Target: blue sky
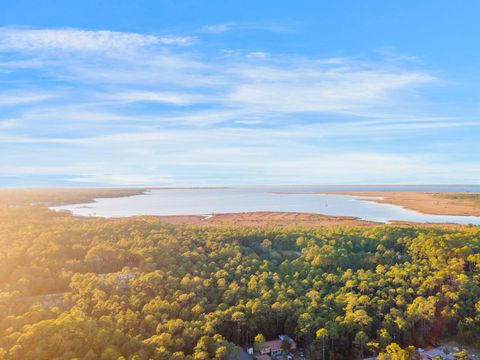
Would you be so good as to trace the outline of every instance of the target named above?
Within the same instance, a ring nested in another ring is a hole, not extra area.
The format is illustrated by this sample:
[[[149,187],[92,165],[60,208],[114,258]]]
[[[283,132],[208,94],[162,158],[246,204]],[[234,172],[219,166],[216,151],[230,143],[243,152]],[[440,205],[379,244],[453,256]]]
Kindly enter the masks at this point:
[[[479,1],[258,1],[73,1],[19,0],[0,3],[0,186],[105,186],[271,184],[480,184],[480,70]]]

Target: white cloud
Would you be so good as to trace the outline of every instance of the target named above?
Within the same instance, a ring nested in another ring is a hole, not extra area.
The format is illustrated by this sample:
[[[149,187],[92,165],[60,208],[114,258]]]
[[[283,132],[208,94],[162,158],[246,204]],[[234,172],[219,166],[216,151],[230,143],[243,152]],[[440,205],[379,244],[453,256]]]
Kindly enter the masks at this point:
[[[204,26],[198,30],[202,33],[217,34],[221,34],[235,30],[243,30],[262,31],[282,33],[285,32],[290,32],[296,27],[290,23],[288,24],[284,22],[280,23],[270,22],[235,22],[228,22]]]
[[[90,162],[77,159],[73,153],[69,165],[60,166],[50,165],[45,160],[37,166],[12,166],[0,165],[0,172],[12,176],[66,175],[68,181],[83,183],[95,183],[105,185],[158,185],[186,182],[192,184],[306,184],[358,184],[387,183],[422,184],[464,183],[465,178],[475,182],[480,181],[480,164],[476,162],[461,162],[449,163],[450,159],[431,155],[424,155],[364,152],[328,152],[327,148],[321,152],[311,154],[300,159],[286,151],[279,153],[273,153],[267,149],[225,147],[214,150],[203,148],[197,150],[176,148],[167,153],[155,151],[146,154],[122,153],[122,159],[91,158]],[[159,168],[172,169],[173,165],[178,173],[171,176],[171,169],[166,176]]]
[[[132,103],[137,102],[154,102],[171,104],[180,106],[194,103],[201,102],[202,96],[192,94],[188,94],[169,92],[137,91],[128,92],[110,93],[104,95],[100,95],[100,98],[106,99],[115,101]]]
[[[59,166],[51,165],[39,165],[19,166],[13,167],[0,165],[0,172],[9,176],[15,177],[36,176],[48,175],[49,176],[66,176],[65,180],[81,185],[94,183],[101,185],[126,186],[138,186],[154,184],[161,185],[167,183],[171,183],[173,179],[156,175],[132,174],[118,163],[117,166],[110,167],[106,164],[92,161],[91,163],[80,163],[72,165]],[[70,177],[69,174],[76,174]]]
[[[220,23],[222,24],[217,24],[213,25],[205,26],[200,29],[201,32],[216,34],[224,33],[229,31],[234,27],[234,23]]]
[[[0,114],[0,169],[5,173],[34,175],[55,174],[80,183],[123,184],[152,184],[187,181],[196,182],[224,179],[229,182],[312,182],[316,183],[386,181],[459,181],[479,179],[479,164],[461,159],[455,163],[447,152],[434,157],[427,147],[418,150],[424,136],[445,129],[469,128],[477,132],[480,123],[477,119],[436,115],[422,95],[422,88],[438,84],[439,80],[429,71],[386,61],[372,61],[344,58],[317,58],[238,50],[216,56],[202,53],[201,47],[183,48],[168,45],[187,43],[189,38],[164,38],[153,35],[100,31],[2,28],[0,32],[0,51],[12,52],[21,64],[17,68],[10,59],[0,63],[0,71],[31,70],[35,75],[20,84],[25,91],[4,93],[0,101],[9,112]],[[408,155],[398,145],[405,135],[417,139]],[[227,30],[236,24],[225,24],[216,31]],[[42,103],[56,95],[55,105]],[[17,169],[5,167],[7,163],[16,164]]]
[[[10,120],[12,119],[8,120],[0,121],[0,130],[8,129],[11,128],[15,127],[17,124],[18,123],[14,120]]]
[[[137,127],[147,128],[151,130],[158,127],[175,125],[204,126],[222,123],[227,124],[247,122],[255,123],[260,120],[252,114],[233,109],[220,109],[185,111],[176,108],[180,105],[188,105],[188,101],[195,102],[200,99],[165,97],[157,97],[153,99],[137,96],[133,96],[113,93],[101,95],[95,94],[96,98],[100,97],[101,102],[88,102],[69,105],[62,104],[30,108],[19,114],[8,119],[21,123],[48,127],[52,126],[59,131],[68,131],[82,129],[89,129],[98,134],[104,125],[109,133],[114,134],[121,128],[136,131]],[[154,101],[160,101],[165,104],[168,98],[168,104],[175,104],[175,111],[151,114],[139,113],[125,113],[119,106],[128,106],[131,102]]]
[[[163,177],[156,176],[152,176],[125,174],[120,173],[118,174],[109,174],[97,173],[95,174],[85,174],[87,175],[80,174],[79,176],[65,179],[71,182],[78,183],[92,183],[104,185],[121,186],[147,186],[153,184],[160,185],[172,183],[172,179]]]
[[[22,114],[12,118],[15,120],[33,124],[41,124],[44,126],[55,128],[65,127],[92,126],[87,123],[94,123],[94,127],[103,122],[115,123],[119,124],[123,122],[138,122],[151,121],[151,118],[147,116],[122,114],[118,112],[114,112],[98,106],[98,104],[87,103],[85,104],[78,104],[66,105],[62,104],[39,107],[27,110]]]
[[[228,100],[257,108],[270,109],[274,111],[297,112],[322,112],[353,113],[357,110],[361,110],[367,107],[378,107],[392,100],[392,93],[401,90],[411,90],[417,87],[434,82],[435,78],[427,73],[398,70],[385,70],[365,69],[361,66],[337,67],[317,65],[313,62],[302,61],[289,66],[281,67],[252,66],[243,68],[242,74],[245,78],[230,94]]]
[[[186,45],[191,43],[192,38],[188,37],[164,37],[153,35],[108,31],[104,30],[98,31],[90,31],[74,29],[43,29],[13,28],[5,27],[0,29],[0,51],[16,51],[25,52],[56,51],[60,50],[77,52],[92,51],[99,51],[126,50],[151,46],[154,45]]]
[[[0,92],[0,106],[5,106],[20,105],[24,104],[41,102],[46,100],[50,100],[56,98],[57,98],[61,95],[57,93],[40,92],[20,91],[10,91],[8,92]]]
[[[117,96],[125,102],[161,102],[176,105],[185,105],[199,102],[218,107],[236,107],[252,112],[277,113],[307,112],[346,113],[359,116],[368,115],[382,107],[389,107],[393,110],[405,112],[398,100],[413,94],[415,89],[435,82],[437,78],[425,71],[390,68],[381,63],[369,63],[352,59],[333,58],[319,59],[285,55],[277,56],[260,51],[205,60],[179,48],[168,50],[149,46],[172,41],[153,35],[100,31],[89,31],[73,29],[20,29],[2,28],[0,32],[0,49],[21,52],[25,50],[55,50],[53,55],[44,57],[46,62],[41,69],[50,76],[76,84],[99,86],[117,86],[113,94],[110,89],[105,89],[104,98]],[[94,50],[103,52],[96,57],[82,56],[57,59],[57,50],[74,51],[85,55]],[[111,58],[112,50],[119,50],[123,56]],[[184,38],[172,38],[183,44]],[[410,98],[408,103],[411,108],[412,103]]]
[[[266,52],[258,51],[254,52],[251,52],[247,54],[248,59],[249,58],[256,59],[264,59],[268,57],[270,55]]]

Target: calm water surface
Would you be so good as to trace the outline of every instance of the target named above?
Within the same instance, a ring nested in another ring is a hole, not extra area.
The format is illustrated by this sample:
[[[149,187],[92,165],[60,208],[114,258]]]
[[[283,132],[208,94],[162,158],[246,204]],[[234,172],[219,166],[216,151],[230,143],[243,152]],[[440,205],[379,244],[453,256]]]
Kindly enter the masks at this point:
[[[116,217],[124,217],[142,215],[191,215],[195,214],[206,215],[217,213],[228,213],[262,211],[301,212],[340,216],[353,216],[365,220],[381,222],[388,222],[394,220],[424,222],[443,222],[480,225],[480,217],[466,216],[425,215],[393,205],[370,202],[365,197],[325,194],[314,194],[314,192],[331,191],[421,191],[444,192],[480,192],[479,186],[349,186],[304,186],[284,187],[230,188],[221,188],[161,189],[149,190],[146,194],[117,198],[101,198],[92,203],[52,207],[56,210],[70,210],[74,215],[87,216]]]

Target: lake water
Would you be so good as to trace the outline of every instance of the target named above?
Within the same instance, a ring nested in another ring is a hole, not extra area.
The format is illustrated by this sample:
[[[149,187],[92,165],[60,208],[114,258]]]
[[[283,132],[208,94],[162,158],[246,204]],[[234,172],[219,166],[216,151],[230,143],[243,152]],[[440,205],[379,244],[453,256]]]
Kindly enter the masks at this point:
[[[270,187],[205,188],[171,189],[154,189],[140,195],[116,198],[100,198],[91,203],[51,207],[56,210],[69,210],[75,215],[83,216],[124,217],[143,215],[207,215],[215,213],[231,213],[261,211],[300,212],[339,216],[351,216],[366,220],[386,223],[393,220],[419,222],[473,224],[480,225],[480,217],[468,216],[457,216],[427,215],[408,210],[399,206],[370,202],[364,197],[314,193],[325,191],[420,191],[443,192],[480,192],[480,186],[347,186],[274,186]]]

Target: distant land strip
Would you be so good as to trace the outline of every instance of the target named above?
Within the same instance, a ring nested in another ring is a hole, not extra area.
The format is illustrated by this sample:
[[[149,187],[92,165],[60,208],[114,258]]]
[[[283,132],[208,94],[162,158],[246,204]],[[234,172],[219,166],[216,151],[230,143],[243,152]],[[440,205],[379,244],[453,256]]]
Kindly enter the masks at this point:
[[[398,205],[410,210],[416,211],[420,213],[434,215],[463,216],[480,216],[480,193],[474,193],[420,192],[400,192],[378,191],[350,191],[346,192],[320,192],[324,194],[347,195],[352,196],[367,197],[366,201],[388,204]],[[376,197],[379,199],[371,199],[371,197]]]

